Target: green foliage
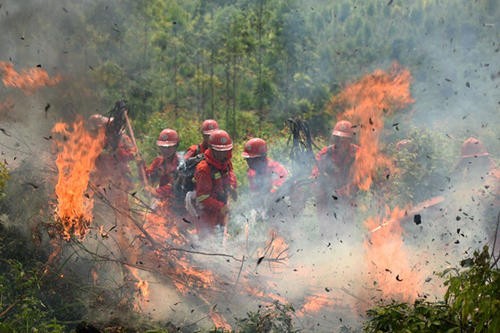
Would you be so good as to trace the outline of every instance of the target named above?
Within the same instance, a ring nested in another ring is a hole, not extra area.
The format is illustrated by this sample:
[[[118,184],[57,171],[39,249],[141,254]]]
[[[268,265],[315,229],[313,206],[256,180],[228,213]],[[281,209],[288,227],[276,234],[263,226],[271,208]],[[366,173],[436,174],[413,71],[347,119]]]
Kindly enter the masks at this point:
[[[445,302],[450,305],[451,311],[454,315],[457,322],[462,331],[471,332],[500,332],[500,271],[496,268],[491,268],[491,258],[488,252],[488,248],[486,245],[481,252],[475,250],[473,260],[470,269],[455,275],[453,270],[445,271],[441,276],[449,276],[444,285],[449,287],[445,295]],[[463,265],[467,264],[467,261],[462,261]]]
[[[364,326],[365,332],[469,332],[498,332],[500,328],[500,273],[497,267],[492,265],[492,259],[488,252],[488,248],[486,245],[481,252],[475,250],[473,259],[461,261],[461,266],[471,266],[462,272],[457,269],[448,269],[439,275],[448,279],[444,283],[448,288],[443,301],[433,303],[420,299],[412,305],[394,302],[388,305],[377,306],[367,311],[369,319]]]
[[[158,136],[161,131],[166,128],[170,128],[175,130],[178,132],[180,140],[178,150],[180,151],[184,151],[191,145],[200,143],[202,140],[202,136],[200,132],[200,127],[203,120],[200,120],[194,117],[188,117],[187,113],[183,110],[176,113],[171,105],[160,112],[156,112],[151,115],[144,124],[140,125],[143,129],[137,132],[136,137],[139,149],[146,162],[149,162],[159,153],[157,149],[156,142]],[[179,115],[183,113],[183,117]]]
[[[0,272],[0,308],[2,311],[2,324],[1,329],[6,332],[66,332],[65,326],[58,324],[49,308],[42,301],[41,292],[42,282],[41,283],[42,272],[41,267],[31,268],[27,268],[20,262],[14,259],[2,260],[4,268]]]
[[[4,163],[0,161],[0,200],[4,195],[4,190],[6,186],[7,182],[9,178],[9,173]]]
[[[457,147],[446,141],[442,134],[421,129],[411,128],[404,139],[409,140],[409,144],[398,147],[397,144],[402,138],[390,138],[394,141],[389,145],[389,154],[394,161],[398,173],[391,175],[391,193],[398,193],[398,196],[391,196],[394,205],[404,206],[425,200],[439,191],[446,186],[447,176],[458,157],[458,152]]]
[[[284,305],[276,301],[272,305],[261,307],[255,312],[251,312],[247,313],[247,317],[242,319],[237,319],[238,332],[243,333],[272,333],[298,332],[299,330],[294,329],[292,321],[292,316],[295,310],[292,305]]]
[[[432,303],[421,300],[417,300],[413,306],[405,303],[398,303],[394,302],[390,305],[378,306],[366,312],[370,319],[364,328],[366,332],[453,332],[458,332],[458,329],[453,321],[453,318],[449,311],[449,307],[443,302]]]

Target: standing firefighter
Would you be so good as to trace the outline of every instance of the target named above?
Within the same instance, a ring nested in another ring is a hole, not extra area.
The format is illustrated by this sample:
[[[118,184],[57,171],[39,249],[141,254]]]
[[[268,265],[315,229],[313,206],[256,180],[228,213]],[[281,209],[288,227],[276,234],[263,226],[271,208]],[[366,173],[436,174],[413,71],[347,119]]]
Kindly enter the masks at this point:
[[[453,194],[453,202],[460,203],[460,207],[457,207],[457,212],[462,215],[463,230],[471,230],[470,235],[479,234],[480,230],[485,233],[485,237],[493,244],[495,238],[500,237],[499,230],[496,229],[496,225],[499,218],[500,194],[500,171],[484,145],[481,141],[473,137],[469,137],[462,143],[461,152],[461,156],[452,176],[454,189]],[[478,229],[479,225],[483,229]]]
[[[205,157],[196,167],[194,177],[195,181],[196,201],[199,219],[196,223],[199,234],[203,236],[206,232],[211,232],[215,231],[217,227],[224,227],[227,223],[229,194],[236,201],[236,191],[237,183],[231,161],[233,144],[231,139],[227,132],[220,130],[215,130],[210,135],[208,143],[209,147],[205,152]]]
[[[125,126],[124,113],[126,108],[123,102],[117,102],[113,111],[113,117],[106,117],[99,114],[92,115],[89,119],[89,127],[91,131],[105,130],[106,135],[104,149],[96,160],[93,176],[93,182],[101,194],[105,197],[109,204],[115,208],[115,212],[127,217],[129,213],[129,208],[128,193],[133,187],[129,165],[130,161],[134,160],[137,150],[129,136],[125,132],[124,128]],[[119,215],[115,213],[115,217],[118,221]]]
[[[186,160],[197,155],[205,152],[205,150],[209,148],[208,140],[211,133],[215,130],[219,129],[218,123],[212,119],[207,119],[202,123],[201,132],[203,136],[203,141],[199,144],[190,146],[184,155],[184,160]]]
[[[162,130],[159,135],[156,145],[158,146],[160,153],[153,161],[150,166],[146,168],[146,174],[151,183],[158,183],[158,187],[156,189],[150,188],[149,190],[155,197],[159,198],[163,205],[167,205],[179,213],[182,206],[177,202],[173,188],[179,162],[177,154],[177,149],[179,142],[179,138],[178,134],[175,130],[167,128]]]
[[[353,143],[353,138],[354,134],[352,125],[349,121],[343,120],[336,123],[332,132],[330,139],[330,145],[322,149],[316,156],[316,165],[313,169],[312,176],[317,179],[316,186],[316,202],[319,213],[323,214],[328,212],[328,207],[332,206],[333,202],[339,198],[349,198],[354,186],[352,179],[351,170],[355,160],[356,153],[359,147]]]
[[[244,146],[244,151],[242,155],[245,159],[248,165],[247,177],[248,177],[250,191],[255,195],[252,202],[256,208],[262,208],[270,193],[274,193],[285,181],[288,176],[288,172],[284,166],[268,157],[267,154],[267,146],[266,141],[260,138],[254,138],[247,141]]]

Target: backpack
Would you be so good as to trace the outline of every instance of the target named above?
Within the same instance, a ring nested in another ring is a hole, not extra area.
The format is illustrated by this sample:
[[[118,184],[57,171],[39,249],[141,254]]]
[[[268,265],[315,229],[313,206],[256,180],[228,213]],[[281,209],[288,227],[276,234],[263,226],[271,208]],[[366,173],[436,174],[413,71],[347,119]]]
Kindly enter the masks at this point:
[[[184,200],[187,193],[195,189],[194,178],[196,167],[204,158],[204,154],[200,153],[180,163],[177,169],[177,175],[174,186],[174,192],[176,196],[179,200]]]

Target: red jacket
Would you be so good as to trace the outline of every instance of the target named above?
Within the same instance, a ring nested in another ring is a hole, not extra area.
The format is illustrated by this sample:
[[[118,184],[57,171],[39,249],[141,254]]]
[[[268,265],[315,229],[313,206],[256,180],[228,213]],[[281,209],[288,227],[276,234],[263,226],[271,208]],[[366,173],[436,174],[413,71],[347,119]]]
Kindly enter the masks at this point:
[[[96,169],[100,177],[104,178],[119,179],[128,179],[130,176],[130,169],[128,163],[133,160],[137,150],[133,144],[131,138],[124,133],[122,133],[119,139],[116,149],[111,149],[110,145],[105,145],[105,148],[96,160]]]
[[[256,170],[248,168],[247,175],[249,183],[249,187],[252,192],[265,193],[274,193],[285,181],[288,176],[288,172],[284,166],[277,162],[267,157],[267,164],[265,169],[263,173],[257,173]]]
[[[197,155],[201,153],[204,153],[208,148],[208,144],[204,144],[203,142],[197,145],[191,145],[187,150],[184,155],[184,160],[186,160]]]
[[[212,228],[218,225],[224,226],[226,222],[227,212],[228,198],[231,192],[236,190],[237,182],[230,159],[226,163],[221,163],[214,159],[212,155],[212,151],[209,149],[205,151],[205,158],[197,165],[194,176],[196,193],[197,204],[200,216],[200,226]]]
[[[153,161],[150,166],[146,168],[146,174],[148,178],[154,182],[159,180],[159,185],[156,191],[157,195],[163,198],[172,197],[173,195],[173,186],[176,174],[176,172],[179,162],[177,155],[175,153],[171,160],[167,160],[162,156],[157,156]]]
[[[351,143],[347,150],[347,151],[342,152],[334,145],[323,148],[316,156],[316,164],[313,169],[312,176],[319,179],[318,180],[316,188],[317,192],[317,204],[319,205],[326,204],[329,196],[334,195],[348,195],[352,188],[353,187],[351,170],[356,157],[356,153],[360,146]]]

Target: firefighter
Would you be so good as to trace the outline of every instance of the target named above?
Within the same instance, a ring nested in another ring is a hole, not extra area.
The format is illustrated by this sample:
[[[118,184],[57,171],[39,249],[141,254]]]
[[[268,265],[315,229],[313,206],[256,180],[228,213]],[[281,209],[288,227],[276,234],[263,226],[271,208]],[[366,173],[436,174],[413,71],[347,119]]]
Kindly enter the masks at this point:
[[[223,130],[214,130],[210,135],[208,143],[209,147],[205,152],[205,157],[196,167],[194,178],[195,182],[196,202],[198,216],[197,227],[198,233],[201,237],[208,232],[213,232],[219,227],[223,228],[227,225],[228,211],[228,205],[229,195],[234,201],[238,198],[236,192],[237,182],[231,161],[233,144],[231,139],[227,132]]]
[[[204,153],[207,148],[208,150],[208,140],[211,133],[215,130],[219,129],[218,123],[212,119],[208,119],[203,122],[201,128],[201,132],[203,136],[203,141],[199,144],[195,145],[191,145],[187,150],[184,155],[184,161],[199,154]]]
[[[475,137],[469,137],[463,143],[461,147],[461,156],[454,170],[453,179],[456,183],[458,193],[463,193],[464,197],[464,201],[474,197],[477,201],[473,201],[473,205],[476,205],[478,201],[484,204],[489,201],[493,202],[492,206],[497,208],[500,204],[500,172],[483,143]],[[493,215],[498,213],[493,210]]]
[[[452,217],[455,217],[454,226],[461,229],[461,234],[465,235],[469,241],[475,244],[488,241],[490,245],[494,244],[494,241],[500,237],[500,230],[496,229],[499,216],[500,198],[500,171],[491,157],[482,141],[474,137],[469,137],[462,143],[460,157],[452,175],[450,183],[452,187],[451,197],[449,201],[451,206]],[[470,244],[463,239],[460,246],[466,247]]]
[[[179,142],[179,138],[178,134],[174,129],[166,128],[161,131],[156,142],[160,152],[160,155],[153,160],[149,167],[146,168],[146,174],[151,183],[158,183],[158,188],[153,188],[149,187],[148,191],[161,201],[168,202],[171,207],[178,212],[180,212],[182,206],[177,203],[174,194],[173,187],[179,162],[179,159],[177,155],[177,149]]]
[[[286,168],[279,163],[273,160],[267,156],[267,146],[266,141],[260,138],[252,138],[245,143],[242,155],[246,161],[248,166],[247,174],[250,191],[252,195],[251,202],[257,218],[257,214],[263,220],[267,220],[267,210],[271,207],[265,207],[270,203],[275,202],[268,197],[277,191],[276,190],[283,185],[288,176],[288,172]]]
[[[184,202],[175,195],[174,187],[179,163],[179,158],[177,154],[177,149],[179,142],[179,137],[177,132],[169,127],[161,131],[156,142],[160,155],[155,158],[145,171],[150,183],[159,184],[156,188],[148,186],[147,190],[157,199],[153,205],[154,211],[146,215],[143,227],[156,242],[161,243],[165,242],[166,240],[173,241],[182,237],[187,230],[188,225],[180,222],[180,216],[185,215]]]
[[[490,157],[489,153],[482,142],[476,138],[472,137],[468,137],[462,144],[461,149],[461,157],[455,169],[462,179],[468,181],[475,181],[473,182],[482,181],[493,170],[495,166],[493,161]]]
[[[94,114],[89,118],[88,129],[95,132],[104,129],[106,133],[104,149],[96,160],[95,169],[92,175],[93,181],[101,193],[107,198],[109,202],[120,214],[128,216],[129,210],[128,193],[133,187],[129,162],[133,160],[137,154],[137,150],[132,141],[123,128],[119,128],[114,131],[109,131],[115,121],[113,117],[108,117],[98,114]],[[118,219],[116,213],[114,218]]]
[[[248,167],[247,175],[251,192],[262,195],[273,193],[283,184],[288,176],[288,172],[284,166],[268,157],[267,154],[267,146],[266,141],[260,138],[252,138],[245,143],[242,155],[245,160],[246,160]]]
[[[352,183],[351,170],[355,160],[356,153],[360,147],[353,143],[353,139],[354,133],[352,125],[349,121],[341,120],[334,127],[330,139],[330,145],[322,149],[316,156],[316,164],[313,169],[312,175],[316,180],[316,203],[319,213],[326,213],[335,201],[340,198],[349,198],[355,188],[354,184]]]

